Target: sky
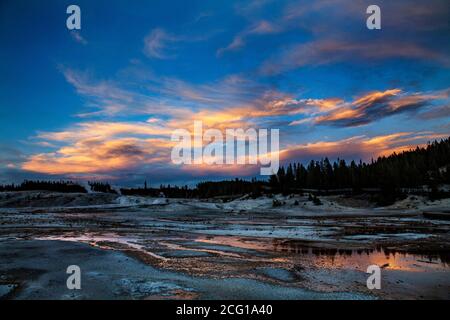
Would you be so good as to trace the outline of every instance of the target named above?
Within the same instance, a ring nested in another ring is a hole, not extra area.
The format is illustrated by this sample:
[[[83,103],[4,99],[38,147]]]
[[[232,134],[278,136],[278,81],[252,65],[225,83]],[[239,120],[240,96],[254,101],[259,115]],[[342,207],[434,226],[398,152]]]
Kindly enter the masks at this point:
[[[208,1],[42,0],[2,0],[0,6],[0,183],[20,182],[24,179],[59,179],[104,180],[123,185],[140,185],[146,179],[151,186],[162,183],[183,184],[234,177],[259,177],[259,165],[176,165],[171,162],[171,133],[177,129],[192,130],[194,120],[203,120],[204,127],[222,130],[229,128],[280,129],[280,159],[282,163],[306,162],[323,158],[370,161],[384,155],[409,149],[450,135],[450,25],[450,12],[447,0],[370,1],[351,0],[286,1],[280,0]],[[81,8],[81,30],[68,30],[66,8],[73,3]],[[373,3],[381,8],[381,30],[368,30],[366,8]]]

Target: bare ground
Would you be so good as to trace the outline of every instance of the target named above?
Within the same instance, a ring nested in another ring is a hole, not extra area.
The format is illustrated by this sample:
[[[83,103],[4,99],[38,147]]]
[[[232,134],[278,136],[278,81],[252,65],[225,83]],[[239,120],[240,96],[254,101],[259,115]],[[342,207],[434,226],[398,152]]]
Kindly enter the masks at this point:
[[[420,212],[425,208],[448,208],[447,200],[432,203],[420,198],[408,199],[387,208],[347,207],[335,197],[321,198],[324,206],[315,206],[304,197],[281,197],[284,206],[272,209],[270,198],[239,200],[229,203],[190,201],[179,199],[154,199],[98,194],[76,194],[32,193],[0,194],[0,296],[19,299],[40,298],[74,299],[81,298],[122,299],[126,298],[141,299],[179,298],[188,299],[231,298],[328,299],[351,298],[450,299],[450,222],[424,219]],[[65,286],[67,264],[79,264],[91,284],[80,292],[69,291]],[[366,286],[366,269],[372,263],[382,267],[382,290],[368,290]]]

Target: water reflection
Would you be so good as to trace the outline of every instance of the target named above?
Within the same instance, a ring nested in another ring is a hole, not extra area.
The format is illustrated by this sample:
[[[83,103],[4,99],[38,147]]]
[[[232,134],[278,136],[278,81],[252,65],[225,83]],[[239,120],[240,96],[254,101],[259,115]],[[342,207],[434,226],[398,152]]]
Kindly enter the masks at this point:
[[[293,253],[298,255],[307,260],[314,261],[314,264],[320,267],[331,268],[343,268],[365,269],[369,265],[375,264],[386,269],[417,272],[430,271],[450,271],[450,252],[445,251],[427,252],[405,252],[379,246],[373,249],[344,249],[321,247],[309,247],[302,243],[297,243],[294,241],[281,241],[273,240],[273,250],[280,252]]]

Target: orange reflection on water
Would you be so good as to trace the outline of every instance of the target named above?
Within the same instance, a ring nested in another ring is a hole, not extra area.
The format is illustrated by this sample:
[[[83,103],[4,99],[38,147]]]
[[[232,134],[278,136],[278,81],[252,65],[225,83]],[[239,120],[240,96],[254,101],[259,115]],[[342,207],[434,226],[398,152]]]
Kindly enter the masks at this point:
[[[234,236],[210,236],[208,237],[200,237],[194,240],[197,242],[219,245],[225,245],[240,248],[252,250],[259,250],[263,251],[271,248],[271,244],[264,241],[252,240]]]
[[[322,255],[317,258],[320,265],[324,267],[333,268],[346,267],[360,269],[365,269],[370,265],[377,265],[386,269],[416,272],[421,272],[429,270],[448,270],[439,258],[432,259],[415,255],[400,253],[391,253],[385,254],[384,252],[376,251],[369,253],[363,253],[359,254],[355,252],[350,255],[342,254],[344,255],[338,254],[332,256]]]
[[[327,268],[346,268],[364,270],[370,265],[377,265],[386,269],[416,272],[433,271],[450,271],[450,265],[444,261],[437,255],[422,255],[391,251],[379,249],[350,250],[321,248],[313,248],[284,243],[275,245],[274,247],[276,251],[286,252],[290,256],[299,258],[318,267]]]

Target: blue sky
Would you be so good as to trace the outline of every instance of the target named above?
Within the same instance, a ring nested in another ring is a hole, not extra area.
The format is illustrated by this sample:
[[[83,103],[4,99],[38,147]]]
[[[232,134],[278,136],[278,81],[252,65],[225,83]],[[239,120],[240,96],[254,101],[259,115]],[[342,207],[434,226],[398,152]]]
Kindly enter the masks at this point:
[[[374,1],[270,1],[75,1],[30,1],[17,0],[0,2],[0,182],[20,181],[25,178],[105,179],[125,184],[139,183],[143,180],[178,183],[232,176],[256,176],[259,171],[247,166],[237,169],[175,166],[170,163],[170,132],[178,128],[189,129],[194,120],[204,120],[209,128],[279,128],[283,162],[306,161],[323,157],[365,160],[448,136],[450,115],[449,98],[450,71],[449,14],[447,1],[377,1],[382,13],[382,30],[366,29],[366,8]],[[81,31],[69,31],[66,27],[66,7],[76,3],[81,9]]]

